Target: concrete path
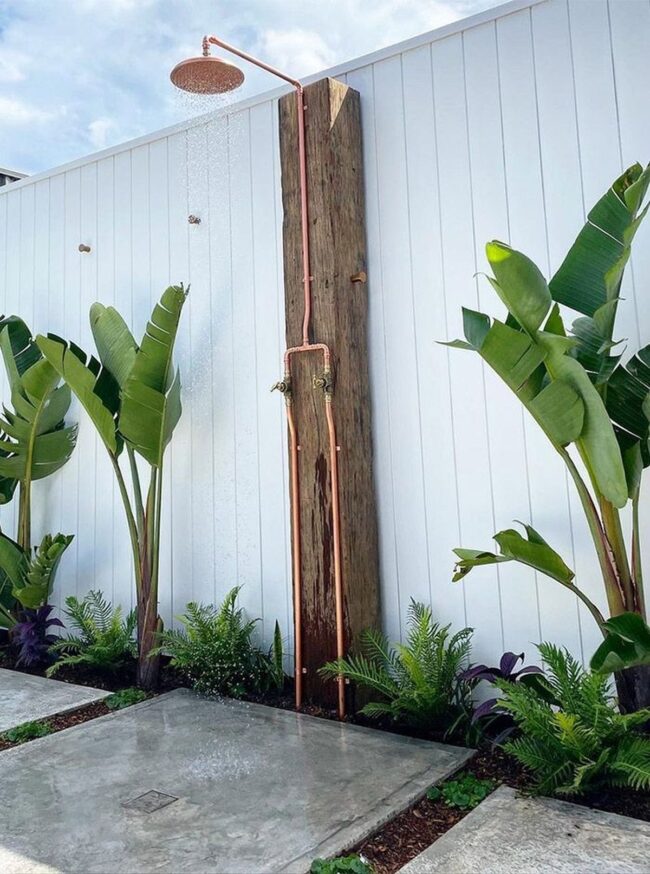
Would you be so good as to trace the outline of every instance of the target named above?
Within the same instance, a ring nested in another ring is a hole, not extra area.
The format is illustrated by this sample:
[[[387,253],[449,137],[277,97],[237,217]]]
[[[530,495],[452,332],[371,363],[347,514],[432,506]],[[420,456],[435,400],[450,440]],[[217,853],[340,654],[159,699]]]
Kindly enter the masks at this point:
[[[528,874],[548,874],[555,871],[564,874],[646,874],[650,869],[650,824],[626,817],[594,810],[574,804],[551,799],[518,797],[513,789],[500,787],[473,811],[426,850],[401,869],[402,874],[509,874],[516,871]]]
[[[106,697],[109,693],[99,689],[76,685],[5,669],[0,669],[0,733],[26,722],[45,718],[52,715],[73,710]]]
[[[0,784],[0,870],[3,874],[148,872],[224,874],[289,871],[306,873],[314,857],[333,855],[349,847],[424,792],[428,786],[454,771],[471,756],[471,751],[244,703],[205,701],[182,689],[142,704],[0,754],[3,775]]]

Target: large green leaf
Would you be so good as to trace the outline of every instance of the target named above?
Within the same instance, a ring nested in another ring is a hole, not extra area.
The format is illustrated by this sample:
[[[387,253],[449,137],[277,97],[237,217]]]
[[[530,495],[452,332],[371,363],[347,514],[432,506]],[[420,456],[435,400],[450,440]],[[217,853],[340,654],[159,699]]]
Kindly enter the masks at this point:
[[[551,295],[545,279],[535,264],[507,245],[498,241],[491,241],[486,246],[487,257],[494,273],[495,281],[491,280],[493,286],[505,304],[509,312],[527,333],[534,334],[541,326],[552,305]]]
[[[553,299],[587,316],[592,316],[605,304],[618,297],[623,270],[630,254],[630,245],[647,208],[638,213],[650,181],[650,166],[644,169],[637,163],[628,168],[617,180],[589,212],[587,221],[549,285]]]
[[[590,664],[591,669],[596,672],[606,674],[632,667],[650,664],[650,628],[640,615],[633,613],[625,613],[610,619],[604,623],[604,629],[607,633],[605,639],[593,655]]]
[[[546,351],[545,366],[552,379],[558,379],[570,386],[582,400],[584,412],[583,428],[576,443],[592,480],[606,499],[616,507],[624,507],[628,498],[627,481],[621,451],[608,413],[601,397],[584,368],[577,360],[568,355],[565,338],[539,331],[537,339]]]
[[[164,292],[160,302],[155,307],[129,375],[122,389],[119,422],[120,433],[133,449],[140,454],[151,464],[157,467],[161,465],[165,449],[181,414],[180,387],[180,375],[173,370],[173,350],[183,305],[188,292],[181,286],[172,286]]]
[[[47,603],[52,591],[56,572],[63,554],[73,539],[73,535],[63,535],[59,533],[55,536],[45,535],[41,543],[34,551],[33,556],[25,557],[21,563],[21,573],[20,578],[13,588],[13,594],[25,608],[35,609]]]
[[[455,341],[449,345],[477,351],[513,391],[556,446],[564,446],[578,439],[583,429],[584,405],[579,395],[567,381],[559,380],[545,383],[544,361],[547,353],[543,345],[537,342],[527,334],[495,319],[492,323],[487,315],[463,308],[463,316],[466,341]]]
[[[2,477],[28,482],[46,477],[62,467],[70,458],[76,442],[76,427],[64,427],[64,418],[70,404],[71,395],[68,386],[59,384],[59,376],[51,365],[44,359],[36,346],[32,344],[35,354],[30,355],[34,362],[26,369],[20,369],[14,362],[25,363],[25,354],[19,350],[17,358],[9,326],[5,327],[0,334],[0,345],[12,386],[12,403],[15,411],[4,408],[0,424],[3,433],[0,437],[0,473]]]
[[[116,456],[122,447],[116,429],[116,416],[119,405],[119,388],[114,376],[93,357],[89,357],[73,343],[68,343],[56,335],[48,334],[48,336],[39,335],[36,339],[36,343],[47,360],[55,370],[64,380],[89,415],[108,451]]]
[[[513,529],[506,529],[493,536],[500,550],[500,555],[487,551],[458,548],[453,551],[458,557],[453,578],[454,582],[462,579],[474,567],[514,561],[527,565],[565,585],[570,585],[575,575],[556,551],[552,549],[532,526],[524,525],[527,538],[522,537],[520,533]]]
[[[134,364],[138,347],[126,323],[117,310],[112,307],[106,307],[99,303],[94,303],[90,309],[90,323],[100,361],[113,375],[121,389],[124,386]]]

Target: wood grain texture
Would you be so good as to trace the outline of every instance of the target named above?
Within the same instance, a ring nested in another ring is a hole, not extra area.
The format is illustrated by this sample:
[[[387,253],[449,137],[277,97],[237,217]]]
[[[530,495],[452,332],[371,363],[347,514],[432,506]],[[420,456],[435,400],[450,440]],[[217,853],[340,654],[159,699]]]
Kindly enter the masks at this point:
[[[366,254],[360,108],[359,93],[334,79],[323,79],[305,89],[309,194],[309,223],[312,281],[312,342],[326,343],[333,353],[334,396],[333,405],[339,451],[342,565],[346,645],[350,645],[362,629],[379,623],[379,583],[376,508],[372,466],[371,413],[368,368],[367,335],[368,285],[350,280],[353,275],[366,271]],[[313,378],[323,371],[323,353],[307,352],[292,357],[293,403],[300,448],[299,457],[303,591],[303,653],[306,698],[332,702],[336,693],[334,683],[322,684],[317,675],[318,667],[336,655],[336,636],[329,449],[323,390],[313,387]],[[296,98],[292,93],[279,101],[280,143],[282,177],[286,340],[289,347],[301,344],[303,311],[302,261],[297,140]]]

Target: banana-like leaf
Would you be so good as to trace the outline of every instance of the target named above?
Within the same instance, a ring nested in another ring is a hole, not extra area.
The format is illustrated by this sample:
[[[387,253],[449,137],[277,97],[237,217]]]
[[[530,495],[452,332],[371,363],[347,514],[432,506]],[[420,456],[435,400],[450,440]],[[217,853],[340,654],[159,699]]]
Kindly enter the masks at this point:
[[[556,446],[564,446],[578,439],[582,431],[584,415],[584,405],[578,393],[565,381],[544,382],[545,374],[544,361],[547,353],[543,345],[533,339],[527,334],[495,319],[491,322],[487,315],[463,308],[464,331],[467,341],[454,341],[446,345],[477,351],[514,392]]]
[[[14,541],[0,532],[0,567],[11,583],[13,588],[19,586],[23,581],[24,575],[27,565],[27,557],[21,547]]]
[[[160,303],[156,305],[126,382],[122,389],[119,422],[120,432],[129,445],[155,467],[160,467],[166,447],[181,414],[180,385],[180,374],[173,371],[173,350],[183,305],[188,294],[182,285],[170,287],[163,293]]]
[[[138,347],[126,323],[117,310],[112,307],[106,307],[99,303],[94,303],[90,309],[90,323],[100,361],[113,375],[121,389],[124,386],[134,364]]]
[[[650,182],[650,166],[644,170],[638,163],[628,168],[613,184],[589,213],[587,221],[549,285],[553,299],[583,314],[572,326],[572,333],[577,342],[575,355],[589,373],[597,386],[606,385],[620,358],[620,353],[609,354],[618,344],[613,338],[614,324],[624,270],[629,258],[633,238],[649,207],[640,209]]]
[[[639,213],[640,208],[650,183],[650,166],[644,169],[637,163],[628,168],[589,212],[587,221],[549,285],[552,299],[592,318],[602,306],[618,297],[623,271],[629,257],[632,240],[647,210],[647,206]],[[613,321],[613,313],[609,313],[609,321]]]
[[[24,324],[18,320],[4,328],[0,334],[0,347],[12,387],[12,401],[14,412],[4,407],[4,417],[0,417],[0,475],[5,478],[26,481],[41,479],[55,472],[69,460],[76,443],[76,427],[64,427],[64,418],[70,404],[71,396],[68,386],[59,384],[59,376],[54,369],[41,355]],[[29,337],[29,347],[16,351],[16,333],[23,339]],[[27,368],[23,366],[28,360],[33,362]]]
[[[616,507],[623,507],[628,501],[628,486],[620,447],[609,415],[601,397],[582,365],[568,354],[564,338],[542,332],[538,332],[538,340],[546,351],[545,366],[552,380],[558,379],[567,384],[579,395],[583,403],[584,413],[583,427],[576,444],[593,481],[605,498]]]
[[[506,245],[494,243],[487,244],[486,253],[496,275],[491,284],[510,308],[509,312],[525,331],[543,366],[523,395],[519,390],[518,395],[536,417],[550,438],[557,444],[563,430],[556,428],[555,412],[556,404],[552,408],[552,425],[539,418],[540,404],[530,406],[531,390],[547,382],[561,381],[564,391],[572,390],[582,402],[583,411],[582,428],[570,442],[575,442],[593,481],[601,493],[616,507],[624,507],[628,497],[628,487],[621,453],[612,424],[601,397],[583,366],[569,354],[576,342],[565,336],[559,310],[549,310],[550,331],[537,330],[551,305],[550,296],[540,272],[528,257]],[[525,336],[518,346],[528,361],[533,353],[530,347],[524,346]],[[483,352],[490,332],[486,332],[480,350],[483,357],[494,366]],[[511,361],[510,373],[521,362]],[[501,350],[497,350],[493,357],[502,358]],[[509,340],[513,351],[515,346],[514,338]],[[573,405],[576,415],[579,408],[574,400]],[[501,282],[506,282],[506,290],[501,286]],[[577,424],[577,415],[572,419]]]
[[[73,343],[69,343],[55,335],[49,334],[46,336],[40,335],[36,338],[36,342],[43,355],[76,396],[90,417],[107,449],[112,455],[118,455],[122,446],[116,427],[116,416],[119,406],[119,387],[115,378],[96,358],[88,356]]]
[[[508,311],[525,331],[533,335],[540,328],[552,305],[551,293],[543,276],[535,264],[529,259],[522,256],[509,246],[498,241],[491,241],[486,246],[486,253],[495,277],[491,282],[497,293],[506,305]]]
[[[53,537],[48,534],[43,539],[41,543],[34,551],[34,556],[23,556],[20,579],[13,585],[13,596],[26,608],[35,609],[46,604],[52,591],[56,572],[63,554],[73,539],[73,535],[66,535],[58,534]]]
[[[599,673],[608,674],[631,667],[650,664],[650,628],[640,615],[633,613],[625,613],[610,619],[604,623],[604,629],[607,633],[606,638],[593,655],[590,664],[592,671]]]
[[[514,529],[506,529],[493,536],[500,550],[500,555],[487,551],[458,548],[453,551],[458,558],[454,572],[453,581],[457,581],[465,577],[471,569],[478,566],[495,564],[511,561],[515,561],[525,564],[565,585],[570,585],[575,575],[556,551],[552,549],[536,530],[528,525],[523,525],[527,535],[527,539]]]

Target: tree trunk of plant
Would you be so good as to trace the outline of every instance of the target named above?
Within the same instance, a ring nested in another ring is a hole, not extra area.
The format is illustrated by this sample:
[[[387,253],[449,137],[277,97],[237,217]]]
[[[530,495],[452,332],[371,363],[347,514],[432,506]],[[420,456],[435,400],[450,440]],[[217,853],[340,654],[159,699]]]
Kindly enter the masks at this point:
[[[620,712],[625,713],[631,713],[650,706],[650,665],[642,665],[617,672],[615,676]]]
[[[150,655],[151,651],[158,645],[158,634],[162,631],[163,623],[161,619],[153,609],[147,613],[147,603],[140,603],[138,611],[138,630],[139,650],[137,674],[137,683],[139,687],[148,690],[154,690],[158,684],[160,664],[160,654]]]

